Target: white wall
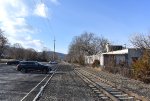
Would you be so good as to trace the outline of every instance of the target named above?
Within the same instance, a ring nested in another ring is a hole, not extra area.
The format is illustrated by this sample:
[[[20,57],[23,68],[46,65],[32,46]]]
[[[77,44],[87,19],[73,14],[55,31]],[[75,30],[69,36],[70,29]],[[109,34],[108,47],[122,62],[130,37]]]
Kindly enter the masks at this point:
[[[90,56],[85,56],[85,63],[87,64],[91,64],[95,61],[93,60],[97,60],[101,61],[100,58],[101,60],[101,55],[94,55]]]
[[[100,65],[103,66],[104,66],[104,55],[102,53],[100,56]]]

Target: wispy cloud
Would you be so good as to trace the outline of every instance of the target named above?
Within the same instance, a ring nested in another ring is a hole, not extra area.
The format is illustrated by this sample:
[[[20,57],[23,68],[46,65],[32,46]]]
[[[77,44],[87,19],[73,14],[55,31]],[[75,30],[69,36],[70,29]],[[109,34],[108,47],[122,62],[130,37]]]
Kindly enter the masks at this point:
[[[15,37],[11,36],[11,37],[13,37],[8,40],[12,43],[21,43],[19,44],[23,45],[24,48],[32,48],[36,50],[37,51],[42,51],[43,49],[44,46],[45,48],[44,42],[40,40],[36,39],[34,39],[30,36],[32,35],[22,35],[18,36],[13,36]]]
[[[31,13],[29,11],[29,7],[22,1],[24,0],[0,0],[0,28],[5,31],[5,33],[8,39],[11,44],[17,43],[21,43],[25,48],[33,47],[32,48],[39,50],[44,47],[44,43],[42,41],[35,39],[34,40],[31,36],[31,34],[35,32],[35,30],[32,26],[27,23],[26,17],[29,17]],[[46,8],[43,3],[42,5],[37,6],[39,7],[38,9],[40,12],[41,16],[46,17],[46,13],[42,11],[46,11]]]
[[[60,5],[60,2],[57,0],[50,0],[53,4],[58,5]]]
[[[39,16],[42,17],[46,18],[48,15],[47,16],[48,10],[47,6],[43,3],[39,3],[38,5],[37,3],[35,10],[34,9],[34,14]]]

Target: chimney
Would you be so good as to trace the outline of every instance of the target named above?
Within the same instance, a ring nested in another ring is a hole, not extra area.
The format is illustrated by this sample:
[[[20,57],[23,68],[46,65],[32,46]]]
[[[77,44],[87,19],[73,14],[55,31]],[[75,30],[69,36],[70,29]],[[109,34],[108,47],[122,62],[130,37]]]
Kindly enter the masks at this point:
[[[109,46],[110,46],[108,42],[106,45],[106,52],[109,52],[110,51]]]

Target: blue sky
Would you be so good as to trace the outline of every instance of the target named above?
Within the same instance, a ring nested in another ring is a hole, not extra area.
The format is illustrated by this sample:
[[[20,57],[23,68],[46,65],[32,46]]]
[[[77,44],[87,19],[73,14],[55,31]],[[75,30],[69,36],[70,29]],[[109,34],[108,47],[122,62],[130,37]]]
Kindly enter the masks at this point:
[[[132,47],[129,43],[129,38],[136,33],[149,33],[150,29],[150,11],[149,13],[150,7],[150,0],[0,0],[0,28],[5,31],[5,33],[11,44],[17,43],[21,43],[22,46],[26,48],[34,48],[35,50],[42,51],[46,46],[48,50],[53,50],[53,40],[55,35],[56,41],[56,52],[68,53],[68,47],[73,37],[81,34],[85,32],[90,32],[94,33],[98,36],[103,36],[109,39],[112,43],[122,45],[126,43],[128,47]]]

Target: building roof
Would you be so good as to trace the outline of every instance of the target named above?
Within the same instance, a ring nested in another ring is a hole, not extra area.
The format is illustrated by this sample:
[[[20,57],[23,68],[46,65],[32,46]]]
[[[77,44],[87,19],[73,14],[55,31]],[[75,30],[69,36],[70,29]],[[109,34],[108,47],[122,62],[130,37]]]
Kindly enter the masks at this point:
[[[101,54],[127,54],[129,49],[124,49],[122,50],[113,51],[109,52],[103,53]]]
[[[128,48],[126,49],[125,49],[114,51],[103,53],[101,54],[128,54],[129,50],[142,50],[139,48]]]

